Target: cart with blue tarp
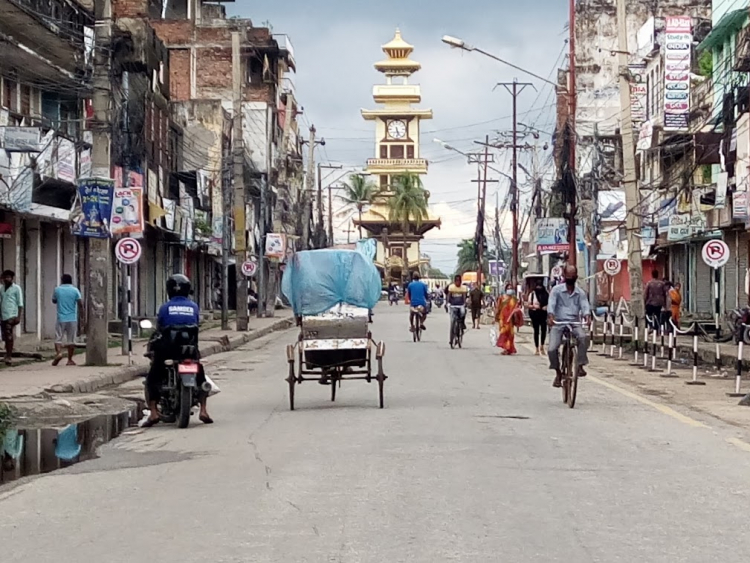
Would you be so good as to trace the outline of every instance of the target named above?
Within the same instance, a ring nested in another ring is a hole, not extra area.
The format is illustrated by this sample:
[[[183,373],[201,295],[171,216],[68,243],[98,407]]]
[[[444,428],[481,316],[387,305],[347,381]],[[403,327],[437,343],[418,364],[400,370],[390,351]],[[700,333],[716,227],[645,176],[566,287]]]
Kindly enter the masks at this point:
[[[356,380],[378,383],[380,408],[384,408],[384,384],[387,377],[383,371],[384,344],[373,340],[369,327],[369,312],[380,300],[381,286],[380,276],[370,257],[359,251],[327,249],[297,252],[287,265],[282,282],[282,291],[291,304],[300,330],[298,341],[287,347],[289,397],[291,410],[295,410],[295,387],[307,381],[316,381],[320,384],[330,386],[332,402],[336,399],[337,390],[343,381]]]

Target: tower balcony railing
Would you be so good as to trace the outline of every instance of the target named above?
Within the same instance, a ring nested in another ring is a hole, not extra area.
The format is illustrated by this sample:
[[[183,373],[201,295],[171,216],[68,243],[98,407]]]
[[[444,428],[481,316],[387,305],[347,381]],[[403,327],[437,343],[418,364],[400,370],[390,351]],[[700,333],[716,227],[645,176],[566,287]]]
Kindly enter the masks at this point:
[[[369,173],[385,173],[403,171],[407,171],[417,173],[422,172],[426,173],[428,169],[428,160],[419,158],[405,159],[393,159],[373,158],[367,160],[367,168]]]

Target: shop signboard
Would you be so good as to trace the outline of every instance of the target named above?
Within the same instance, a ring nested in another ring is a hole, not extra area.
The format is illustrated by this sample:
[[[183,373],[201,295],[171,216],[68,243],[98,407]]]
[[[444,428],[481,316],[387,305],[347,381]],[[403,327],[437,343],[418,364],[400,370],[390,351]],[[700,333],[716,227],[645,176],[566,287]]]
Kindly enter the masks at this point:
[[[690,85],[691,55],[693,38],[692,31],[692,18],[688,16],[667,16],[664,38],[665,59],[664,72],[664,131],[688,131],[690,108]]]

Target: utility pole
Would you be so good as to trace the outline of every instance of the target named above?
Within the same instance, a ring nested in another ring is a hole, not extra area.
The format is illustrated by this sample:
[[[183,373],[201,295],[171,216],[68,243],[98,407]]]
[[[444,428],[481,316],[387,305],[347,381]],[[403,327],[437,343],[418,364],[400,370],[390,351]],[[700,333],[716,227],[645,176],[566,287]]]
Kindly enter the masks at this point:
[[[112,97],[110,77],[111,58],[112,16],[111,0],[95,0],[95,44],[92,101],[94,116],[91,126],[93,139],[92,158],[92,171],[94,176],[111,177],[111,116]],[[111,259],[109,238],[86,238],[89,261],[87,286],[87,319],[86,361],[88,365],[105,366],[108,362],[108,291]]]
[[[568,90],[569,102],[569,126],[570,136],[569,165],[571,181],[575,184],[576,164],[576,124],[577,96],[576,49],[576,0],[569,0],[569,75],[570,81]],[[576,195],[574,191],[569,210],[569,226],[568,230],[569,252],[568,264],[574,267],[577,263]],[[627,36],[625,37],[626,46],[623,51],[627,51]]]
[[[315,179],[315,165],[314,154],[316,143],[316,130],[314,124],[310,128],[310,136],[309,140],[308,167],[306,182],[306,188],[303,193],[302,218],[302,246],[305,251],[311,248],[310,239],[310,220],[312,213],[312,201],[311,201]]]
[[[315,246],[318,248],[322,248],[326,245],[324,240],[325,236],[324,214],[323,195],[322,183],[321,166],[320,162],[317,165],[317,222],[315,232],[316,230],[316,242]]]
[[[222,132],[222,170],[221,174],[222,206],[222,266],[221,289],[222,298],[221,311],[221,326],[224,331],[229,330],[229,282],[228,278],[229,266],[229,255],[231,250],[230,219],[232,211],[231,175],[229,164],[232,158],[231,150],[231,146],[228,142],[224,147],[225,139]]]
[[[618,46],[618,60],[621,113],[623,117],[621,123],[621,131],[623,150],[623,164],[624,174],[623,181],[626,198],[626,225],[628,245],[628,267],[630,286],[630,305],[633,316],[637,319],[644,319],[644,297],[642,272],[641,227],[639,193],[637,182],[635,166],[634,139],[631,109],[630,86],[628,75],[628,54],[626,12],[626,0],[617,0]]]
[[[334,244],[334,239],[333,216],[333,201],[332,194],[333,186],[329,184],[328,189],[328,246],[333,248]]]
[[[236,258],[235,273],[237,287],[236,310],[236,331],[245,332],[248,328],[248,288],[247,279],[241,272],[242,265],[246,260],[246,226],[244,172],[244,144],[242,124],[242,81],[243,75],[241,62],[240,41],[240,32],[232,32],[233,115],[233,137],[234,205]],[[259,291],[258,310],[261,310]],[[265,205],[261,198],[261,209]]]
[[[472,181],[477,183],[478,188],[477,205],[477,224],[475,240],[478,264],[477,271],[477,283],[481,285],[483,273],[484,245],[484,228],[486,208],[486,191],[488,182],[499,182],[496,180],[487,180],[489,162],[494,162],[494,155],[489,155],[489,136],[486,136],[483,153],[474,153],[468,154],[469,163],[478,163],[478,174],[477,179]]]
[[[594,125],[594,151],[592,171],[593,171],[593,179],[591,187],[591,198],[594,203],[594,211],[591,218],[590,227],[590,234],[589,269],[590,274],[589,281],[589,300],[592,304],[596,304],[597,286],[596,277],[598,252],[599,246],[598,242],[599,226],[598,203],[598,189],[601,176],[601,163],[600,151],[601,149],[598,134],[598,127],[596,123]]]
[[[532,83],[519,83],[515,79],[510,83],[498,83],[498,86],[502,86],[511,94],[512,98],[513,129],[512,154],[512,174],[511,197],[511,209],[513,222],[512,249],[512,258],[511,281],[515,289],[518,285],[519,253],[519,246],[518,211],[519,203],[517,178],[518,166],[517,152],[518,148],[517,96],[528,86],[534,88]]]
[[[499,262],[503,254],[502,254],[500,234],[499,215],[499,189],[496,193],[495,218],[495,226],[494,233],[495,239],[496,257],[496,261]],[[500,278],[499,274],[497,274],[496,285],[496,295],[499,294]],[[499,265],[496,267],[499,268]]]

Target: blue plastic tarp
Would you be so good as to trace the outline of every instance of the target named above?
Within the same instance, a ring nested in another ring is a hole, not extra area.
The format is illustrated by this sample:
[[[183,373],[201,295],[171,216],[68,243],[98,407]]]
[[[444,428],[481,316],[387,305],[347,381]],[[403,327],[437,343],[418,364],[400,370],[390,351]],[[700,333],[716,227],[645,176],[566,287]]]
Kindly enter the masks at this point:
[[[362,239],[356,243],[356,251],[361,253],[371,261],[375,260],[377,249],[377,242],[373,237],[368,239]]]
[[[325,249],[298,252],[286,266],[282,281],[282,291],[291,304],[295,315],[316,315],[329,310],[337,305],[342,304],[371,309],[378,303],[381,293],[381,278],[374,264],[363,254],[357,251]]]

